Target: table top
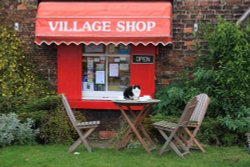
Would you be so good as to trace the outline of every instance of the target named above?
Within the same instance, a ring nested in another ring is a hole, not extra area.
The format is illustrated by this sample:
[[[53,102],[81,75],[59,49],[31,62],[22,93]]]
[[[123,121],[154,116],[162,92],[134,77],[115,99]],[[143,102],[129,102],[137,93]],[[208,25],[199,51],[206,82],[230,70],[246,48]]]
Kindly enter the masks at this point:
[[[123,100],[112,100],[112,102],[119,104],[129,104],[134,105],[147,104],[154,103],[158,103],[161,101],[157,99],[142,100],[135,100],[125,99]]]

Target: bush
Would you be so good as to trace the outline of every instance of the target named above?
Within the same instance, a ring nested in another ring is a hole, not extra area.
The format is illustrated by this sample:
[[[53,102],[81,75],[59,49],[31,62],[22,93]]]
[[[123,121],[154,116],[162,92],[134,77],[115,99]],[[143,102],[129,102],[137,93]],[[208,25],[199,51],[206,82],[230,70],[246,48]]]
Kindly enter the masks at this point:
[[[249,66],[250,62],[250,24],[248,23],[245,27],[241,27],[226,21],[219,19],[218,24],[214,29],[208,26],[205,30],[204,38],[207,40],[208,46],[208,53],[205,55],[201,55],[197,62],[197,66],[194,70],[194,79],[191,83],[201,90],[205,90],[212,98],[212,102],[208,114],[210,117],[217,118],[221,126],[230,131],[237,133],[243,133],[247,131],[249,122],[247,122],[246,117],[248,117],[250,113],[250,84],[250,70]]]
[[[7,145],[16,144],[30,144],[35,142],[35,138],[39,131],[37,130],[32,129],[33,125],[33,121],[31,119],[27,119],[27,121],[22,123],[20,121],[15,113],[11,113],[7,115],[3,114],[0,117],[0,146],[2,147]]]
[[[55,109],[55,111],[48,113],[47,118],[46,116],[45,121],[42,125],[41,123],[41,136],[40,136],[44,141],[46,143],[61,144],[65,144],[69,143],[73,141],[73,137],[75,137],[73,128],[69,121],[68,117],[66,116],[64,111],[63,108],[58,107],[58,108]]]
[[[37,139],[39,143],[53,144],[57,143],[58,144],[67,144],[72,141],[77,137],[75,132],[65,112],[62,104],[61,97],[57,95],[52,95],[54,96],[47,96],[43,98],[35,99],[20,107],[17,113],[22,120],[24,120],[27,118],[31,118],[36,121],[35,122],[35,127],[39,128],[40,129],[40,133]],[[76,119],[80,121],[85,121],[86,119],[83,114],[79,112],[75,112]]]
[[[59,108],[61,104],[61,100],[60,96],[54,95],[50,95],[52,96],[47,96],[42,98],[34,99],[19,107],[16,112],[22,120],[23,119],[32,118],[35,122],[35,126],[40,128],[47,120],[48,114],[49,114],[57,110],[57,108]]]
[[[156,98],[161,100],[155,108],[156,111],[166,115],[172,115],[179,116],[182,112],[187,102],[188,101],[195,95],[199,92],[199,91],[193,88],[191,92],[191,90],[189,90],[190,92],[189,94],[185,93],[187,92],[185,85],[182,84],[184,83],[179,82],[178,83],[174,83],[170,85],[167,87],[160,87],[156,92],[155,96]]]

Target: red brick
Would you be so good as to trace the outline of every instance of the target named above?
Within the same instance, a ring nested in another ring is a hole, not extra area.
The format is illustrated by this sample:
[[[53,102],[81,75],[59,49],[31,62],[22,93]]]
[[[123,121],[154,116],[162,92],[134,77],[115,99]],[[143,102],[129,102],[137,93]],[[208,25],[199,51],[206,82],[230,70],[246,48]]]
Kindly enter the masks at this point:
[[[185,28],[184,29],[184,33],[192,33],[193,32],[193,28],[191,27],[187,27]]]
[[[162,79],[161,82],[161,84],[168,85],[169,85],[169,80],[167,79]]]
[[[17,6],[17,10],[27,10],[27,6],[23,3],[22,3]]]
[[[194,42],[192,41],[185,41],[184,44],[186,46],[193,46],[194,44]]]

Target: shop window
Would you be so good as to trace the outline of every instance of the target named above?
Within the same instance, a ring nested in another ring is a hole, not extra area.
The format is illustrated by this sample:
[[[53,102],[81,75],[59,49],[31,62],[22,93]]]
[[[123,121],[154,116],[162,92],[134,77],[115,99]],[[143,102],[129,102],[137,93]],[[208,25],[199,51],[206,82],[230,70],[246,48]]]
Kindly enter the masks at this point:
[[[83,99],[89,99],[110,100],[114,99],[119,96],[123,95],[123,91],[129,86],[130,82],[130,56],[129,54],[130,46],[119,45],[116,47],[115,45],[111,44],[107,46],[101,44],[97,45],[89,44],[91,45],[85,45],[83,51],[83,66],[82,64],[83,69],[82,74],[83,74],[82,83],[82,95]]]

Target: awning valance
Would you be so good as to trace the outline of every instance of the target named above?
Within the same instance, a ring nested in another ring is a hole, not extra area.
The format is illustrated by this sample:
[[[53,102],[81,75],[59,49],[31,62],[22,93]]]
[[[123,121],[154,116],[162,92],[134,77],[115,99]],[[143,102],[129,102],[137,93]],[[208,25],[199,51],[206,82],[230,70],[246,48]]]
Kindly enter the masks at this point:
[[[35,42],[39,45],[43,43],[50,44],[54,43],[58,45],[63,43],[68,45],[73,43],[78,45],[82,43],[87,45],[91,43],[96,44],[108,44],[112,43],[116,45],[122,43],[126,45],[128,44],[132,44],[136,45],[141,44],[145,45],[150,44],[158,45],[160,43],[164,45],[171,43],[171,25],[172,7],[170,2],[44,2],[39,4],[36,21],[35,38]]]

